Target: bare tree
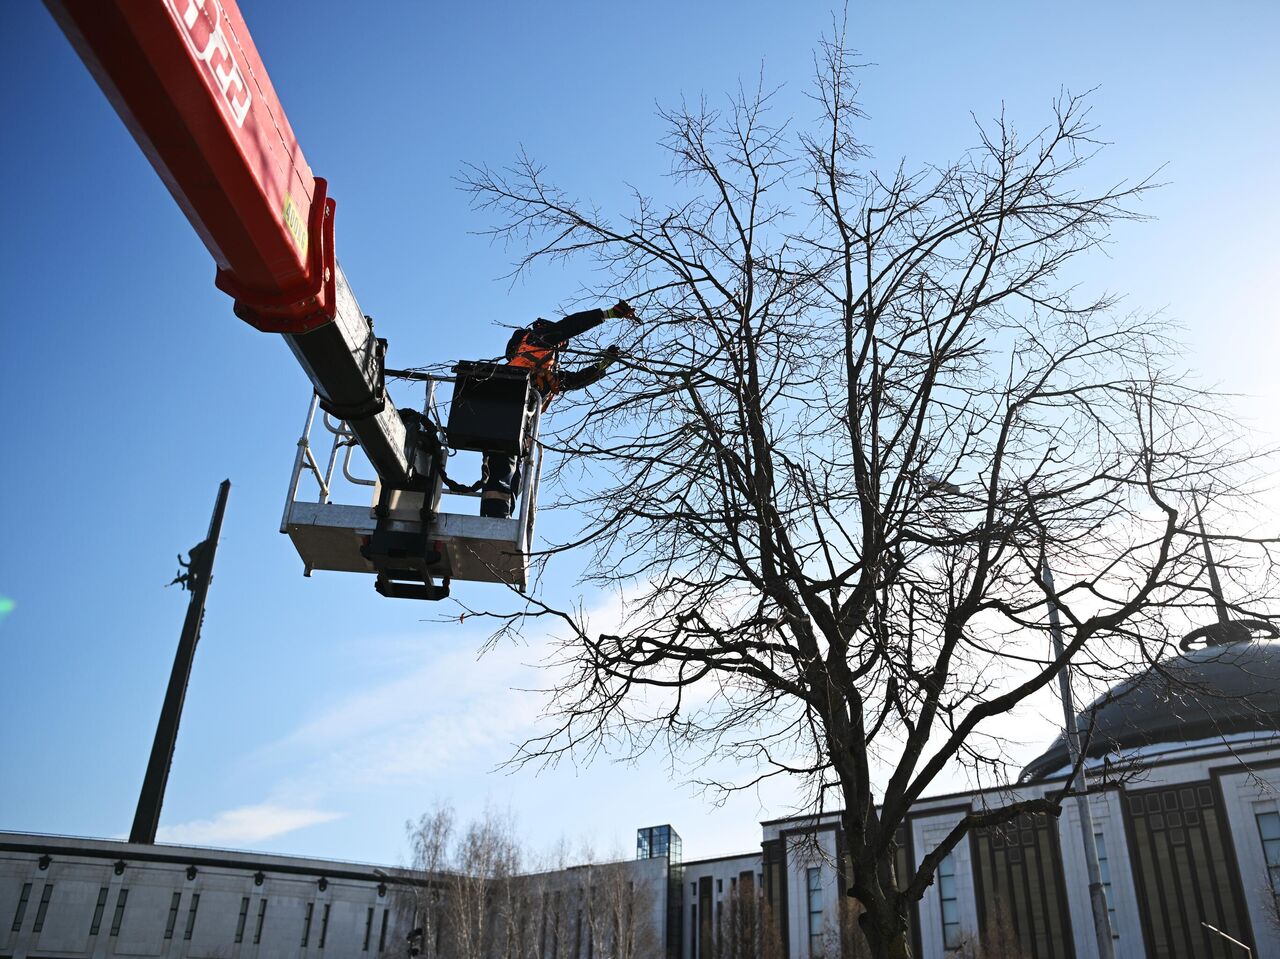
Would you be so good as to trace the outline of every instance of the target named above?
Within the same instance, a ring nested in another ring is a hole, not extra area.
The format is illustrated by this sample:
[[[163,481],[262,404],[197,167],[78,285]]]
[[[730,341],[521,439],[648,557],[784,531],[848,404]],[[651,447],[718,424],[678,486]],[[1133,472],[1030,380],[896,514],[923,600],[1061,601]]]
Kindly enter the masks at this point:
[[[407,935],[410,930],[420,929],[420,955],[427,959],[439,959],[445,954],[440,951],[445,914],[442,877],[449,865],[454,821],[453,808],[438,802],[429,812],[423,814],[415,821],[408,821],[405,826],[410,848],[409,869],[423,878],[421,883],[396,885],[397,912],[402,935]]]
[[[446,931],[453,947],[452,956],[458,959],[491,959],[500,954],[497,945],[502,939],[506,924],[502,909],[512,901],[507,892],[519,873],[521,853],[510,818],[487,809],[482,818],[471,823],[458,840],[447,882],[446,908],[449,920]]]
[[[488,810],[457,834],[452,808],[438,804],[432,811],[406,824],[411,848],[411,881],[397,884],[397,907],[404,930],[420,929],[413,942],[427,959],[580,959],[588,954],[602,959],[645,959],[660,952],[659,935],[653,921],[655,905],[654,890],[634,876],[633,862],[620,861],[597,864],[588,846],[579,854],[587,863],[571,866],[568,848],[563,841],[545,855],[536,856],[522,846],[513,819]]]
[[[585,585],[625,597],[621,629],[597,633],[584,611],[528,597],[516,611],[469,610],[499,618],[503,631],[551,620],[562,637],[552,730],[526,744],[516,761],[554,761],[571,750],[698,749],[753,769],[746,780],[709,785],[733,790],[779,775],[800,778],[820,808],[839,807],[863,935],[874,957],[909,956],[909,905],[922,897],[939,863],[969,830],[1033,812],[1059,813],[1062,793],[971,812],[908,876],[895,874],[895,833],[914,802],[949,768],[962,763],[985,783],[1010,782],[997,722],[1075,663],[1082,681],[1106,685],[1164,655],[1196,609],[1212,605],[1188,512],[1197,492],[1229,518],[1255,477],[1254,459],[1220,402],[1177,369],[1178,352],[1159,316],[1119,315],[1112,295],[1085,296],[1071,273],[1075,258],[1104,244],[1117,221],[1133,220],[1150,181],[1093,187],[1089,162],[1100,147],[1083,98],[1061,95],[1045,128],[1021,137],[1004,116],[976,125],[976,145],[954,164],[877,174],[866,160],[852,59],[840,39],[819,48],[812,124],[773,120],[767,92],[740,93],[723,113],[698,103],[665,113],[674,174],[667,198],[636,196],[631,213],[610,216],[553,185],[531,157],[503,170],[474,166],[466,177],[477,206],[496,218],[493,236],[522,248],[517,273],[544,261],[591,261],[602,281],[590,296],[628,295],[645,319],[625,346],[627,371],[586,400],[562,402],[548,446],[560,452],[561,505],[583,517],[579,533],[549,550],[594,548]],[[1260,540],[1214,535],[1225,568],[1241,575],[1236,613],[1257,617],[1273,578],[1258,560]],[[1059,606],[1066,631],[1064,654],[1055,657],[1047,638],[1046,602]],[[1055,589],[1040,574],[1046,561],[1057,576]]]
[[[661,943],[653,918],[655,899],[653,891],[647,884],[636,882],[627,862],[619,861],[589,866],[584,884],[589,932],[591,939],[591,954],[612,959],[642,959],[660,954]]]
[[[738,883],[733,886],[727,901],[727,910],[722,915],[714,944],[713,959],[780,959],[783,955],[780,935],[769,904],[753,883]]]
[[[982,930],[980,937],[969,933],[962,934],[961,943],[955,954],[956,959],[1027,959],[1020,942],[1007,901],[1002,897],[997,897],[992,913]]]

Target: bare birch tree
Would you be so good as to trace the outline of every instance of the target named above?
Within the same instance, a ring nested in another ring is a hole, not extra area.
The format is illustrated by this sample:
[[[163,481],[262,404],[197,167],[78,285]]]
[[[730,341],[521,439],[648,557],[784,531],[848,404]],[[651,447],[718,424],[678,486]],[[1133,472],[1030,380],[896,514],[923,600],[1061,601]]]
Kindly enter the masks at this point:
[[[480,819],[471,823],[459,839],[446,885],[447,936],[452,945],[452,956],[458,959],[492,959],[500,953],[496,945],[501,942],[505,925],[502,907],[511,901],[506,892],[519,873],[521,853],[511,821],[488,809]]]
[[[564,841],[545,856],[536,856],[522,844],[512,818],[488,810],[458,834],[452,808],[440,805],[406,826],[411,849],[410,882],[397,883],[398,927],[419,930],[412,943],[426,959],[579,959],[589,955],[599,959],[647,959],[661,952],[660,936],[654,923],[655,895],[646,883],[635,881],[632,862],[596,863],[588,846],[578,854],[586,862],[573,866]]]
[[[713,959],[780,959],[783,955],[780,935],[769,904],[754,883],[737,883],[732,887],[714,939]]]
[[[592,954],[613,959],[642,959],[660,954],[662,947],[652,916],[655,904],[653,891],[645,885],[636,883],[624,861],[589,866],[584,886]]]
[[[627,370],[583,400],[560,399],[547,445],[560,453],[560,504],[583,518],[578,534],[551,549],[594,549],[585,586],[626,598],[620,630],[597,632],[581,610],[527,598],[517,610],[470,610],[499,617],[505,629],[553,622],[563,640],[551,731],[525,745],[520,760],[553,761],[571,750],[701,749],[753,771],[727,790],[775,776],[798,777],[819,807],[839,808],[863,934],[874,957],[909,956],[909,905],[922,897],[940,861],[969,830],[1031,812],[1058,813],[1062,794],[971,812],[910,875],[895,874],[895,833],[914,802],[949,768],[962,763],[986,783],[1009,781],[997,722],[1075,663],[1083,680],[1105,685],[1157,659],[1211,601],[1188,511],[1199,493],[1229,522],[1253,478],[1253,459],[1219,400],[1179,371],[1178,349],[1160,317],[1118,313],[1116,296],[1085,294],[1072,271],[1077,258],[1104,245],[1115,223],[1134,219],[1150,181],[1095,186],[1090,161],[1101,147],[1083,98],[1061,95],[1042,129],[1023,137],[1004,116],[976,125],[975,145],[953,164],[876,172],[867,157],[851,56],[840,40],[819,47],[812,122],[772,118],[768,93],[739,93],[722,113],[700,103],[665,112],[674,177],[664,197],[636,196],[630,213],[608,213],[562,189],[527,155],[508,168],[471,167],[466,179],[477,206],[494,218],[493,236],[519,248],[518,274],[546,260],[589,264],[601,282],[583,296],[627,296],[645,319],[624,347]],[[1233,612],[1261,619],[1272,578],[1255,541],[1235,532],[1213,536],[1227,570],[1241,574]],[[1066,650],[1055,657],[1047,640],[1046,602],[1062,610]],[[1040,574],[1046,561],[1057,576],[1055,589]]]
[[[442,878],[450,862],[454,820],[453,809],[438,802],[431,810],[405,826],[410,848],[409,869],[424,880],[418,884],[397,884],[395,894],[400,935],[404,937],[412,930],[422,930],[418,938],[419,954],[426,959],[442,959],[441,943],[445,914]]]

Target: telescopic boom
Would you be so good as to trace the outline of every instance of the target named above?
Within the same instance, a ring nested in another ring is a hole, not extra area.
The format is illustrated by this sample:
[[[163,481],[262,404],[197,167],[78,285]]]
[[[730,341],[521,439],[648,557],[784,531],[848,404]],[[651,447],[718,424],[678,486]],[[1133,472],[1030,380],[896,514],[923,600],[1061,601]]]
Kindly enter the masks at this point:
[[[47,6],[203,241],[217,264],[215,285],[235,299],[235,314],[261,331],[282,334],[309,377],[325,409],[347,422],[383,483],[402,485],[409,476],[405,426],[384,390],[382,370],[385,343],[376,338],[336,260],[334,245],[334,201],[327,196],[326,182],[312,174],[234,0],[45,0]]]

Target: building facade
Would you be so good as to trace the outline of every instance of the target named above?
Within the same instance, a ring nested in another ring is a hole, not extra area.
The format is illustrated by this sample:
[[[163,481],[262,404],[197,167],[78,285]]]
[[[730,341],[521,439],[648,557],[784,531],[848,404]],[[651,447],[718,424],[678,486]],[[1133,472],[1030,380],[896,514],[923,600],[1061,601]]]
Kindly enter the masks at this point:
[[[1280,959],[1280,641],[1251,641],[1212,645],[1185,653],[1110,691],[1081,716],[1089,745],[1086,765],[1096,784],[1089,806],[1117,959],[1236,959],[1250,950],[1257,959]],[[1067,801],[1060,817],[1022,816],[1015,822],[970,833],[949,855],[911,917],[914,955],[928,959],[981,955],[999,959],[1091,959],[1097,955],[1079,815],[1074,801]],[[840,933],[853,922],[843,891],[847,886],[839,815],[765,821],[759,854],[684,863],[684,959],[729,959],[742,954],[726,944],[721,917],[730,909],[731,877],[757,876],[763,916],[773,924],[779,954],[793,959],[858,955],[854,938]],[[929,798],[915,803],[898,835],[898,875],[910,875],[966,813],[1060,792],[1071,766],[1061,738],[1026,768],[1016,786]]]
[[[1252,642],[1189,652],[1152,675],[1179,681],[1176,688],[1141,679],[1113,691],[1093,708],[1088,765],[1099,785],[1089,801],[1117,959],[1235,958],[1248,947],[1258,959],[1280,959],[1280,642]],[[448,892],[448,880],[375,865],[253,853],[0,832],[0,959],[104,959],[117,956],[160,956],[178,959],[322,959],[326,956],[408,955],[410,932],[421,923],[422,890]],[[859,956],[846,889],[844,840],[836,813],[763,822],[760,848],[736,855],[682,862],[682,839],[669,825],[638,830],[636,860],[519,879],[510,901],[520,901],[523,954],[569,959],[757,959],[812,959]],[[1077,808],[1068,801],[1060,817],[1034,816],[971,833],[949,855],[911,917],[914,954],[925,959],[980,955],[996,959],[1089,959],[1097,955]],[[898,873],[908,876],[965,813],[1060,791],[1069,767],[1061,740],[1028,766],[1015,787],[934,797],[915,803],[898,835]],[[601,922],[605,902],[616,916]]]

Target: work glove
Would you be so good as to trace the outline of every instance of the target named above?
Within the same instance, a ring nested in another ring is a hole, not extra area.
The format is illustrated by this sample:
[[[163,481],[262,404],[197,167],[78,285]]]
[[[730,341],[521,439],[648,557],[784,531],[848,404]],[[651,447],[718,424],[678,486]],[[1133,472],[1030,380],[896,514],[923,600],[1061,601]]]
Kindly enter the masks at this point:
[[[614,317],[619,318],[635,320],[636,314],[633,308],[624,300],[619,300],[610,311]]]
[[[596,367],[601,370],[606,370],[618,359],[621,354],[619,347],[615,344],[608,347],[602,354],[600,358],[596,363]]]

